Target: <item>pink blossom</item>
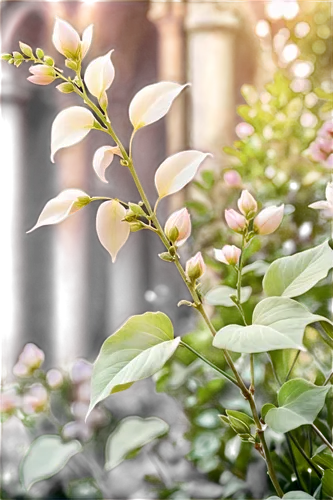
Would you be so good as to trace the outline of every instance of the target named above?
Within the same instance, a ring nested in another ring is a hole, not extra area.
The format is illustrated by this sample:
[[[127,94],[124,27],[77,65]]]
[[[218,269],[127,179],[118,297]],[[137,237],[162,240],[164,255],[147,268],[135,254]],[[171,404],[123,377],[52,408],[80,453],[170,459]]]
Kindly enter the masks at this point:
[[[246,227],[247,223],[246,218],[233,209],[226,209],[225,212],[225,217],[227,225],[233,230],[237,232],[242,233]]]
[[[234,245],[226,245],[221,249],[214,249],[214,253],[215,259],[219,261],[228,265],[234,265],[232,266],[238,265],[241,254],[241,249]]]
[[[271,206],[264,209],[255,217],[254,222],[254,230],[259,234],[263,235],[267,235],[272,233],[278,228],[282,221],[284,213],[284,205],[278,206],[280,207],[275,206]]]
[[[184,208],[172,213],[166,222],[165,227],[165,233],[167,237],[170,241],[178,246],[182,246],[189,237],[191,233],[191,224],[190,215],[187,209]]]
[[[197,252],[195,255],[186,262],[186,274],[191,281],[194,281],[199,278],[204,274],[206,268],[201,252]]]
[[[224,182],[230,187],[240,187],[242,184],[242,179],[239,173],[235,170],[230,170],[224,173]]]

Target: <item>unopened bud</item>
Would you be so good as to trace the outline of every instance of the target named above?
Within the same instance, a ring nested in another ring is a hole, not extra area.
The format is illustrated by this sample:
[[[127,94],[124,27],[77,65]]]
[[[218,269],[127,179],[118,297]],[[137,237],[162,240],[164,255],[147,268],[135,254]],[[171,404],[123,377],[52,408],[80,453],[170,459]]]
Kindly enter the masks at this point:
[[[172,262],[174,261],[174,257],[168,252],[164,252],[159,254],[158,253],[159,258],[164,261],[168,262]]]
[[[175,212],[170,216],[166,222],[165,227],[165,233],[167,237],[171,242],[177,246],[182,246],[189,237],[191,233],[191,224],[190,215],[187,209],[185,208]]]
[[[190,280],[190,281],[194,281],[201,277],[204,273],[206,268],[201,252],[197,252],[197,254],[191,258],[186,262],[186,274]]]
[[[90,380],[92,372],[92,364],[87,361],[83,359],[79,359],[74,362],[71,372],[71,378],[73,382],[73,383],[78,384]]]
[[[219,261],[228,265],[234,265],[232,266],[238,265],[241,253],[241,249],[237,247],[234,245],[226,245],[221,249],[214,249],[214,253],[215,259]]]
[[[257,203],[253,196],[250,194],[248,190],[243,190],[240,197],[237,202],[240,212],[248,218],[252,218],[255,214],[256,213],[258,208]]]
[[[56,89],[62,93],[67,94],[69,94],[73,92],[74,91],[74,87],[72,83],[66,82],[64,82],[56,86]]]
[[[45,64],[49,66],[54,66],[54,60],[49,56],[45,56],[44,59]]]
[[[130,209],[135,215],[140,216],[146,217],[147,215],[146,213],[139,204],[131,203],[130,201],[129,206]],[[119,149],[118,155],[121,156],[121,153]]]
[[[243,232],[247,225],[247,222],[245,217],[233,209],[226,209],[225,212],[225,216],[226,222],[229,227],[236,232],[241,233]]]
[[[2,54],[1,55],[1,59],[7,61],[8,61],[12,59],[12,54],[6,53]]]
[[[4,414],[5,413],[9,415],[11,415],[16,409],[19,405],[19,398],[16,392],[12,387],[11,389],[4,390],[6,391],[0,393],[0,414]]]
[[[230,187],[240,187],[242,184],[242,179],[239,173],[235,170],[231,170],[224,173],[224,182]]]
[[[33,55],[33,54],[32,50],[30,46],[22,42],[19,42],[19,45],[21,50],[23,54],[31,58]]]
[[[263,235],[267,235],[273,233],[280,225],[282,221],[284,213],[284,205],[278,206],[280,207],[274,206],[268,207],[264,209],[255,217],[253,226],[255,231],[259,234]]]
[[[76,62],[71,60],[66,60],[65,63],[66,67],[69,67],[67,68],[74,70],[72,71],[76,71],[78,70],[78,66]]]
[[[33,76],[29,77],[28,78],[29,81],[35,84],[42,85],[47,85],[51,83],[56,79],[56,75],[55,74],[54,69],[49,66],[40,64],[35,66],[31,66],[29,69]]]
[[[23,409],[25,413],[30,414],[41,412],[45,410],[47,405],[48,398],[48,394],[46,389],[40,384],[35,384],[31,386],[28,393],[24,395],[23,400]]]
[[[140,221],[132,221],[134,222],[129,222],[130,226],[130,231],[132,232],[136,232],[140,230],[145,228],[145,225]]]
[[[43,59],[44,55],[44,51],[40,48],[37,48],[36,50],[36,54],[37,58],[42,59]]]
[[[48,385],[51,389],[57,389],[62,386],[63,382],[63,376],[61,372],[59,370],[55,369],[51,369],[47,372],[46,376],[46,380]]]
[[[44,352],[38,348],[35,344],[29,343],[25,345],[23,350],[19,357],[18,363],[14,367],[13,371],[14,375],[19,376],[24,376],[22,377],[28,376],[41,366],[45,358]]]
[[[238,137],[241,139],[248,137],[254,133],[254,129],[253,126],[248,123],[244,122],[241,122],[236,126],[235,131]]]

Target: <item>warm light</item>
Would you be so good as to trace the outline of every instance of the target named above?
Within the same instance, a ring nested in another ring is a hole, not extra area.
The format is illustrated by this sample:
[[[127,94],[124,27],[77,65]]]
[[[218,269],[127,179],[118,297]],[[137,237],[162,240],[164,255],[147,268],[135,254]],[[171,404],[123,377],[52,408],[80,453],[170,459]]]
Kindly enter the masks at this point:
[[[300,118],[300,122],[303,127],[306,127],[311,128],[315,127],[318,121],[316,116],[310,112],[304,112],[301,116]]]
[[[311,62],[303,61],[298,61],[294,63],[293,68],[293,72],[296,77],[301,78],[305,78],[307,77],[313,72],[314,68],[312,63]]]
[[[288,63],[292,61],[299,55],[299,51],[298,47],[294,44],[289,44],[285,46],[282,52],[281,59],[284,61],[282,62]]]
[[[288,20],[294,19],[298,13],[299,11],[299,7],[297,1],[285,1],[283,7],[283,17]]]
[[[266,5],[266,10],[267,16],[273,20],[277,20],[283,17],[283,1],[280,1],[274,0],[267,4]]]
[[[270,32],[270,28],[269,23],[265,20],[260,20],[256,25],[255,31],[257,35],[258,36],[262,38],[266,37]]]
[[[305,103],[308,108],[311,108],[317,104],[318,100],[318,98],[316,94],[314,93],[310,93],[305,96]]]
[[[263,92],[260,97],[261,102],[264,104],[268,104],[271,99],[271,94],[268,92]]]
[[[309,92],[311,89],[311,83],[309,80],[300,78],[296,78],[291,82],[290,86],[293,91],[297,93],[300,92]]]
[[[305,37],[310,31],[310,27],[308,23],[306,22],[300,22],[298,23],[297,23],[294,29],[294,30],[296,37],[301,38]]]

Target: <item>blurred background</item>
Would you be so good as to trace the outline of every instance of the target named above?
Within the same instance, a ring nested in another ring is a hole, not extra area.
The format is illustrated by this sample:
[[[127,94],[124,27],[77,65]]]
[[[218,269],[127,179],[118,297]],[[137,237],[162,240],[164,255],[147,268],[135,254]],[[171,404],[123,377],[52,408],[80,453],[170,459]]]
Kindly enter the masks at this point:
[[[168,155],[191,147],[213,153],[195,183],[183,193],[163,202],[159,208],[163,222],[171,212],[187,204],[192,216],[193,236],[183,252],[184,259],[201,249],[209,266],[204,284],[207,289],[221,280],[233,287],[232,272],[213,260],[212,249],[227,243],[239,244],[223,222],[224,208],[234,206],[241,189],[246,186],[262,204],[286,204],[286,216],[282,228],[268,240],[257,242],[248,250],[249,263],[256,263],[246,274],[254,292],[246,306],[248,316],[261,294],[261,280],[270,260],[320,243],[329,235],[328,223],[306,206],[323,197],[325,186],[330,177],[326,162],[310,155],[309,149],[324,121],[332,121],[332,3],[297,0],[241,1],[5,1],[1,3],[1,52],[18,50],[18,41],[41,48],[61,66],[61,57],[50,43],[55,16],[69,21],[80,34],[89,24],[94,23],[94,41],[84,63],[115,48],[113,58],[117,76],[109,92],[109,113],[114,127],[124,144],[127,146],[131,131],[127,108],[135,93],[144,86],[164,79],[193,85],[174,104],[167,118],[138,132],[134,143],[135,166],[152,202],[155,202],[154,170]],[[101,184],[90,166],[95,149],[104,144],[102,135],[93,130],[81,144],[60,151],[55,164],[50,163],[50,125],[61,108],[81,103],[76,96],[60,94],[50,87],[37,87],[26,81],[28,65],[18,68],[1,63],[1,164],[4,214],[1,274],[3,281],[2,322],[2,383],[13,383],[12,368],[27,341],[35,344],[45,353],[44,369],[60,368],[69,385],[76,390],[73,364],[79,357],[93,362],[103,341],[131,315],[160,309],[173,319],[177,335],[194,331],[187,337],[223,366],[223,362],[209,345],[209,339],[189,307],[176,308],[179,299],[189,298],[176,272],[156,255],[163,250],[154,235],[141,232],[131,234],[115,265],[96,237],[95,217],[98,206],[93,204],[58,226],[48,226],[28,235],[46,202],[64,189],[76,187],[92,196],[115,196],[125,201],[140,201],[128,172],[115,161],[107,172],[108,185]],[[112,491],[112,498],[256,498],[265,493],[265,480],[250,487],[246,469],[250,454],[239,447],[221,444],[233,438],[212,430],[216,427],[216,415],[237,396],[189,357],[179,356],[156,379],[158,390],[169,392],[172,397],[155,392],[152,380],[113,397],[106,403],[113,417],[93,430],[97,451],[112,428],[126,415],[161,416],[171,425],[170,435],[151,459],[124,463],[109,475],[107,491]],[[4,441],[3,486],[9,499],[24,494],[18,480],[17,465],[31,439],[10,420]],[[303,369],[313,370],[313,381],[321,372],[324,375],[330,362],[313,330],[316,363],[304,354]],[[303,302],[311,306],[311,312],[328,313],[329,281],[322,282]],[[217,326],[240,321],[235,308],[220,306],[213,317]],[[35,498],[45,498],[55,486],[65,495],[63,487],[51,479],[36,487]],[[271,364],[266,360],[258,377],[265,387]],[[68,414],[73,413],[74,391],[61,395],[68,404]],[[80,498],[84,495],[67,488],[67,495],[48,498]],[[255,471],[252,477],[263,477],[262,464],[254,460]],[[34,423],[35,435],[42,434],[49,424]],[[157,481],[144,481],[144,474],[158,475]],[[84,466],[69,479],[82,477]],[[75,436],[89,443],[92,436]],[[124,483],[121,478],[130,473],[131,479]],[[13,450],[21,450],[13,461]]]

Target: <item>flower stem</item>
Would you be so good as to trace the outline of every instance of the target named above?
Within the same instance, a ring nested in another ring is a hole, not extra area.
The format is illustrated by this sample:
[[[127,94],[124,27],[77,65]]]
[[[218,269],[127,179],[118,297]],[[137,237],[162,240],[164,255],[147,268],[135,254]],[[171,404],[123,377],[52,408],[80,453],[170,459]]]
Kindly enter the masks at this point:
[[[214,364],[194,349],[194,348],[182,341],[181,340],[180,345],[181,346],[185,347],[203,361],[208,365],[212,367],[213,369],[217,371],[231,382],[238,387],[238,384],[236,380],[229,374]]]

